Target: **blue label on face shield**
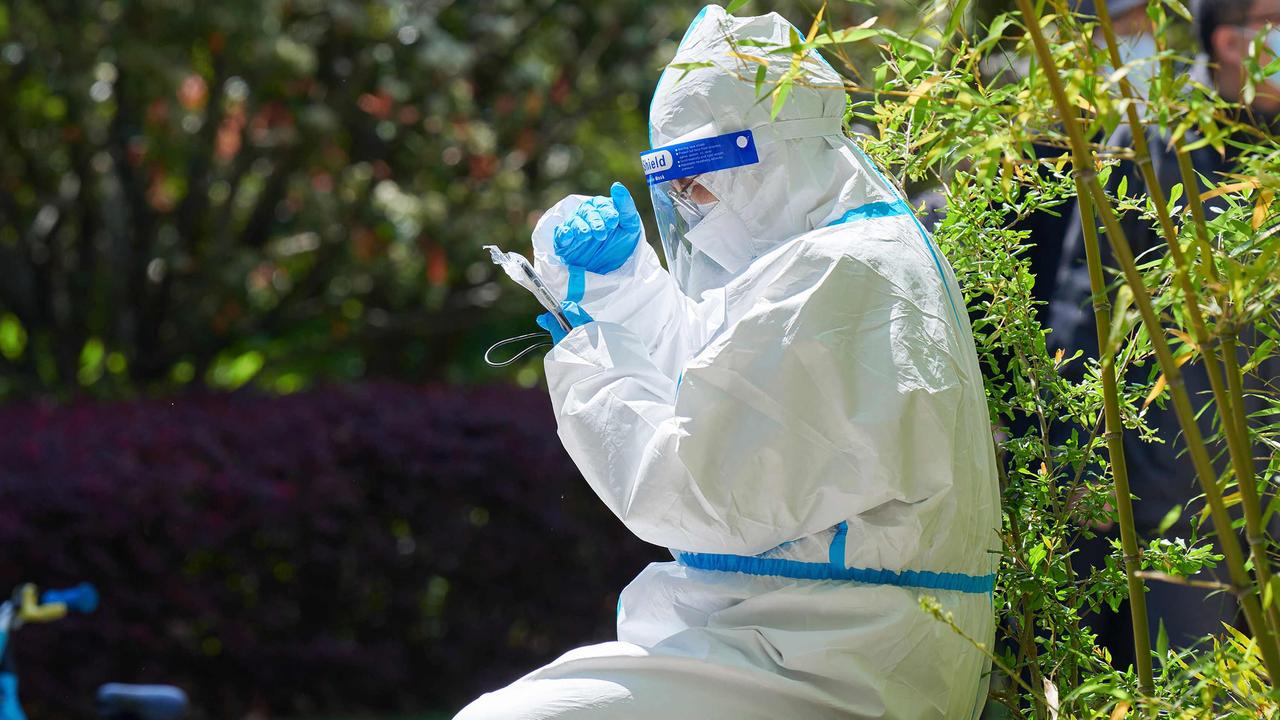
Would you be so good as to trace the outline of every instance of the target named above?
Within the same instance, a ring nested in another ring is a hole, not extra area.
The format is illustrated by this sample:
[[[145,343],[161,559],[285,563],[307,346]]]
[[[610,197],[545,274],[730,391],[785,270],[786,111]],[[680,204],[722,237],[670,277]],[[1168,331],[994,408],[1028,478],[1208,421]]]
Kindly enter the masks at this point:
[[[750,129],[709,138],[666,146],[641,153],[640,158],[649,185],[692,176],[714,171],[754,164],[759,160],[753,136]]]

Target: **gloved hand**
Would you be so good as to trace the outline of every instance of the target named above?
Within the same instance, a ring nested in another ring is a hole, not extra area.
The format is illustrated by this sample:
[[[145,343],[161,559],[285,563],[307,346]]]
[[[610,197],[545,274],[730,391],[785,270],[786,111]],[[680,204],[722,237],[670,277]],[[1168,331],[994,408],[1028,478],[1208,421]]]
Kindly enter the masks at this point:
[[[561,310],[573,328],[592,322],[593,318],[576,302],[562,301]],[[567,334],[557,321],[552,313],[546,312],[536,317],[536,323],[551,334],[554,344],[558,344]]]
[[[566,265],[581,267],[596,274],[609,273],[623,265],[635,249],[641,234],[641,221],[633,199],[624,185],[615,181],[610,188],[610,198],[596,196],[583,202],[573,216],[554,229],[554,251]]]

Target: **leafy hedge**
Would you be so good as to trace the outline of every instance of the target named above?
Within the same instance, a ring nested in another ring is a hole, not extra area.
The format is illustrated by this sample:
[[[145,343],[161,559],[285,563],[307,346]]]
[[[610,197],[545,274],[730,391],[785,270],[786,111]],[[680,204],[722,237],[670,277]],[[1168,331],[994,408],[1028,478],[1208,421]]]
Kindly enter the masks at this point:
[[[104,601],[95,615],[26,629],[15,639],[25,698],[34,716],[84,715],[94,686],[108,680],[175,683],[187,689],[203,717],[233,717],[255,708],[281,714],[455,708],[483,690],[499,686],[575,644],[611,637],[617,591],[646,563],[664,553],[632,538],[586,488],[559,444],[545,393],[504,388],[465,390],[376,385],[276,397],[230,395],[106,405],[31,406],[0,409],[0,590],[27,579],[50,587],[88,579],[98,585]]]

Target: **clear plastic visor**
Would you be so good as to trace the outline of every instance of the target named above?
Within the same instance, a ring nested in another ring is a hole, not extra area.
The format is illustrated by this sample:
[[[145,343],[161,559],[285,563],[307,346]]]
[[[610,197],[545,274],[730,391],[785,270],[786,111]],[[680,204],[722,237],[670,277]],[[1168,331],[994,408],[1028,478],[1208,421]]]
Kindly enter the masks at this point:
[[[718,203],[716,196],[698,181],[697,175],[654,184],[650,186],[651,197],[668,270],[683,291],[695,297],[700,291],[691,280],[696,275],[705,275],[707,270],[714,270],[720,267],[694,247],[689,238],[690,231],[709,215]],[[716,267],[702,267],[710,264]]]
[[[751,129],[734,132],[689,140],[651,149],[640,154],[641,163],[649,186],[669,271],[683,292],[692,297],[699,297],[702,291],[731,276],[719,263],[711,259],[707,252],[711,245],[703,238],[696,240],[690,237],[690,232],[710,216],[718,203],[718,198],[708,188],[713,186],[705,181],[716,172],[755,164],[760,161]],[[714,220],[696,234],[703,235],[712,229]],[[716,215],[724,216],[723,206]]]

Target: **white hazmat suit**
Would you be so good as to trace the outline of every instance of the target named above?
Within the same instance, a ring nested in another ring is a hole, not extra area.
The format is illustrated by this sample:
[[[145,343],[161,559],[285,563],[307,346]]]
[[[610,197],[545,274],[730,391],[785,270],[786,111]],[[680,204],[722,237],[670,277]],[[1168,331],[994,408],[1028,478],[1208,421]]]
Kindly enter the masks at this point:
[[[651,564],[621,593],[617,642],[580,648],[467,706],[458,719],[661,718],[699,720],[774,718],[971,718],[981,710],[988,661],[972,643],[920,608],[921,595],[935,596],[966,635],[989,646],[994,632],[991,594],[998,557],[999,504],[991,433],[977,358],[961,294],[949,267],[893,187],[840,129],[846,98],[839,75],[813,55],[776,119],[755,93],[754,66],[731,54],[746,39],[789,46],[792,27],[778,15],[738,19],[711,5],[696,18],[654,94],[646,169],[662,147],[747,131],[759,161],[697,176],[719,203],[682,247],[667,244],[669,273],[643,240],[620,268],[602,276],[561,264],[550,235],[585,198],[570,196],[545,214],[534,233],[536,265],[555,291],[575,301],[595,320],[571,331],[545,358],[546,373],[563,443],[593,490],[638,537],[671,549],[676,561]],[[776,60],[767,72],[775,82],[789,63]]]

